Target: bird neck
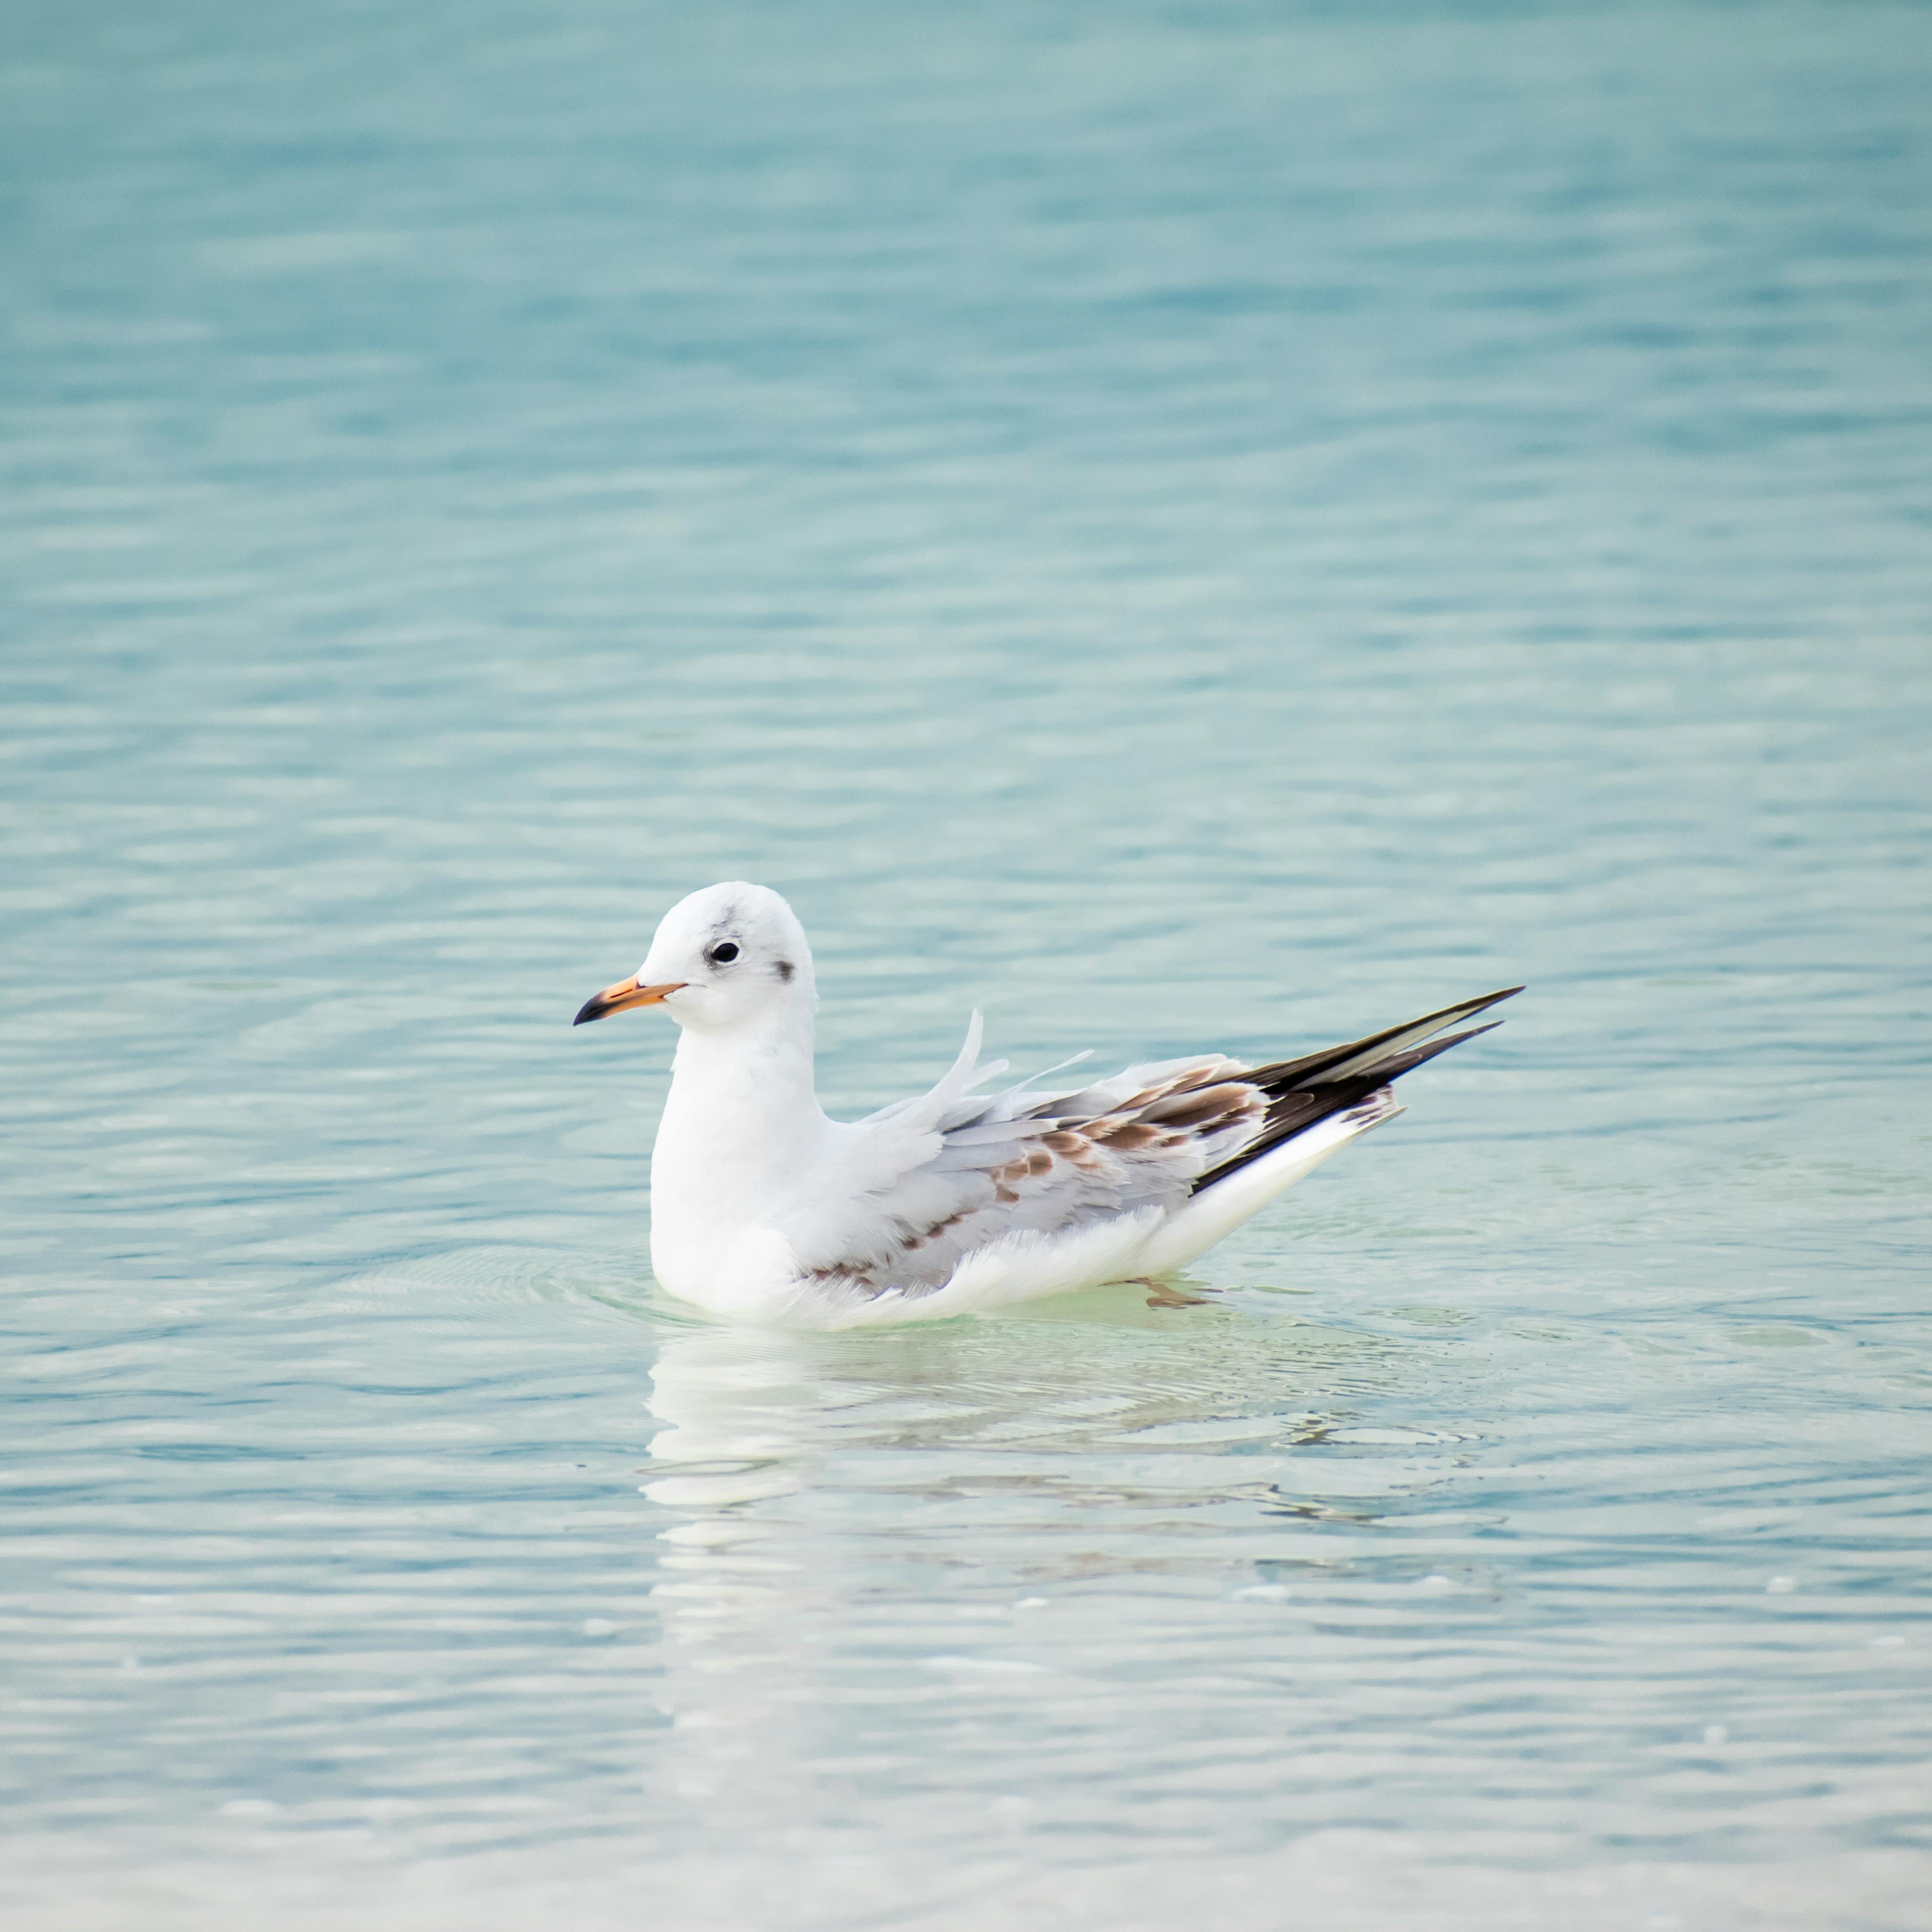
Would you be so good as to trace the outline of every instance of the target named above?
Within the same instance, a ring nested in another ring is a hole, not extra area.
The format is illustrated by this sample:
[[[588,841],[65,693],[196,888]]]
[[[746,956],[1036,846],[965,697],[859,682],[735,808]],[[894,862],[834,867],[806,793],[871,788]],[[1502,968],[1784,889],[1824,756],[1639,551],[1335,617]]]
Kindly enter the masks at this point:
[[[751,1222],[791,1184],[820,1150],[830,1126],[815,1097],[812,1016],[794,1009],[764,1022],[714,1032],[687,1027],[681,1034],[674,1063],[674,1076],[654,1149],[652,1172],[653,1214],[698,1213],[714,1222]]]
[[[673,1094],[684,1091],[759,1108],[807,1105],[815,1108],[814,1028],[810,1012],[790,1009],[723,1030],[683,1028],[674,1054]]]

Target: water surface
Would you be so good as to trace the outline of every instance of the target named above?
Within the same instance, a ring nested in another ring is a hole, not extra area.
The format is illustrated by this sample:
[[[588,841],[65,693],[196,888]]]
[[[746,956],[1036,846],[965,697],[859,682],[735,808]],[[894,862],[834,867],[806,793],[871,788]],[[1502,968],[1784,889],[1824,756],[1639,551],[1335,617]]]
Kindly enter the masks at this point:
[[[25,10],[1,62],[0,459],[9,536],[2,641],[7,1398],[0,1408],[0,1741],[10,1928],[1901,1928],[1932,1924],[1927,1526],[1932,448],[1927,15],[1888,6],[657,9],[605,4],[243,8]],[[1002,1321],[817,1337],[710,1328],[651,1287],[641,1184],[670,1043],[646,1014],[571,1034],[586,993],[632,969],[672,898],[731,875],[785,890],[818,943],[826,1098],[857,1112],[937,1075],[976,1003],[1015,1061],[1305,1048],[1522,979],[1507,1028],[1415,1076],[1411,1106],[1204,1262],[1194,1308],[1111,1290]]]

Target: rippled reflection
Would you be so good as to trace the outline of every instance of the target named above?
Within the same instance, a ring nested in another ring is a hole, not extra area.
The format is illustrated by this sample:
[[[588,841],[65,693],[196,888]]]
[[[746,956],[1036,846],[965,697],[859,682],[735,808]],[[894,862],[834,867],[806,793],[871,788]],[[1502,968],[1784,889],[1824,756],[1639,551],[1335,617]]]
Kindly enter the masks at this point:
[[[1377,1523],[1412,1508],[1445,1477],[1445,1436],[1363,1418],[1383,1412],[1427,1351],[1298,1322],[1276,1308],[1209,1304],[1155,1313],[1126,1289],[1090,1296],[1030,1318],[850,1337],[715,1328],[666,1329],[652,1372],[651,1469],[644,1492],[671,1515],[654,1600],[662,1618],[668,1700],[679,1730],[681,1787],[710,1790],[746,1773],[784,1782],[826,1739],[800,1719],[801,1702],[820,1705],[842,1646],[860,1640],[904,1665],[978,1684],[1057,1670],[1034,1655],[1046,1611],[1138,1578],[1262,1600],[1287,1599],[1292,1579],[1413,1564],[1370,1548]],[[1096,1658],[1124,1636],[1089,1600],[1088,1641]]]

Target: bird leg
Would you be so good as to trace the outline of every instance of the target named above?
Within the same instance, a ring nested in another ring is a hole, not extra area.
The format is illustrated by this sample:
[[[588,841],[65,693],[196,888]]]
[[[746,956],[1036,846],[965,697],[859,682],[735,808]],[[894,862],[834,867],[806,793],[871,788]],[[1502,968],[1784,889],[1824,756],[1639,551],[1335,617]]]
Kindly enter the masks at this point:
[[[1173,1285],[1150,1276],[1131,1278],[1131,1284],[1145,1287],[1149,1290],[1145,1304],[1150,1308],[1178,1308],[1207,1305],[1204,1298],[1186,1294]]]

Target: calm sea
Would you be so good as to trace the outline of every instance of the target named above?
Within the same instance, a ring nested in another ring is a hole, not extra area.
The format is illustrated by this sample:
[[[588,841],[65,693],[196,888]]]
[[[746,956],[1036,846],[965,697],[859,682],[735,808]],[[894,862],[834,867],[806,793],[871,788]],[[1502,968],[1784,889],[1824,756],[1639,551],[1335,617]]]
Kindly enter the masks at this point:
[[[1478,1932],[1932,1926],[1932,14],[1920,5],[1162,4],[15,4],[0,32],[0,1113],[4,1118],[0,1547],[0,1916],[12,1932]],[[1109,1291],[1000,1321],[814,1337],[708,1327],[653,1290],[642,1190],[670,1040],[647,1014],[573,1034],[577,1005],[635,966],[668,902],[730,876],[784,890],[818,942],[823,1090],[835,1112],[879,1106],[943,1069],[975,1004],[1018,1066],[1216,1048],[1279,1056],[1525,979],[1504,1029],[1413,1078],[1410,1107],[1199,1264],[1198,1307]]]

